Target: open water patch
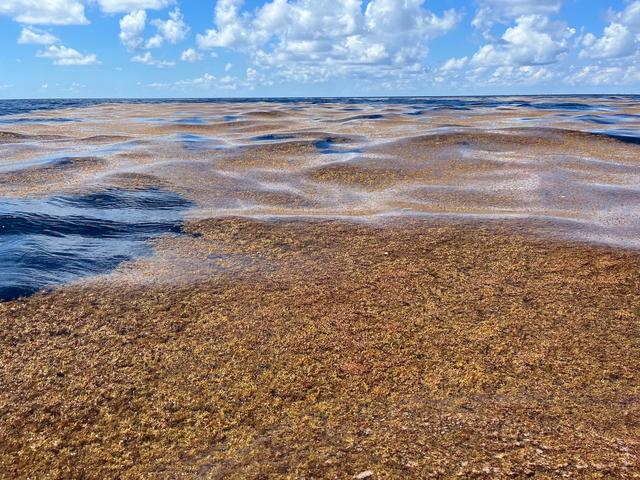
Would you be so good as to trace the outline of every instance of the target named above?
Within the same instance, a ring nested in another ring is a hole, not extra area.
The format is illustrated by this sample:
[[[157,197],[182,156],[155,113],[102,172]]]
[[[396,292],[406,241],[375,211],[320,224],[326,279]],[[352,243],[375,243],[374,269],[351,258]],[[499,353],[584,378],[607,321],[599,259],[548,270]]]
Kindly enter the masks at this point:
[[[186,118],[180,118],[172,121],[172,123],[180,125],[203,125],[207,123],[203,118],[199,117],[188,117]]]
[[[209,150],[221,150],[225,148],[225,144],[219,140],[211,137],[195,134],[181,134],[177,136],[177,138],[180,145],[184,150],[192,152],[201,152]]]
[[[358,115],[346,118],[345,119],[341,119],[340,122],[345,123],[354,121],[367,120],[381,120],[385,118],[386,117],[382,114],[361,114],[363,115]]]
[[[8,125],[31,124],[40,124],[63,123],[79,122],[82,120],[74,118],[54,117],[21,117],[17,118],[0,118],[0,124],[4,125]]]
[[[288,140],[296,138],[294,135],[288,134],[266,134],[264,135],[255,136],[251,138],[252,141],[261,142],[272,142],[277,141]]]
[[[349,154],[362,153],[362,149],[356,148],[351,148],[343,143],[338,142],[331,138],[326,139],[318,141],[313,144],[319,152],[323,154]]]
[[[47,287],[71,281],[86,276],[109,272],[125,261],[152,254],[152,247],[149,240],[162,235],[180,233],[183,214],[191,206],[191,202],[174,193],[155,188],[129,190],[112,188],[104,191],[76,196],[56,196],[44,199],[3,198],[0,202],[0,301],[6,301],[29,295]]]
[[[608,130],[603,130],[594,132],[595,134],[605,136],[625,143],[634,144],[640,145],[640,131],[633,129],[612,129]]]

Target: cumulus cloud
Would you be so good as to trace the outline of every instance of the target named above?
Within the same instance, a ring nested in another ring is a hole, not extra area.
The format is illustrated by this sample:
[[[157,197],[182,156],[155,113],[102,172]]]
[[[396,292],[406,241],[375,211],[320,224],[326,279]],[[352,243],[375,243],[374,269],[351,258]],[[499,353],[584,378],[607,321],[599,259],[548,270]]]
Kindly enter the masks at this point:
[[[471,64],[478,66],[525,66],[551,64],[557,62],[560,56],[568,50],[568,40],[575,34],[575,30],[561,23],[551,21],[546,17],[538,15],[527,15],[516,18],[516,25],[508,28],[502,36],[501,42],[487,44],[481,47],[472,57]]]
[[[590,32],[580,29],[580,37],[572,27],[552,16],[559,13],[565,0],[472,0],[476,8],[469,19],[476,32],[482,34],[480,46],[431,67],[426,67],[431,40],[454,29],[462,17],[461,11],[454,9],[434,13],[428,8],[435,3],[427,0],[263,0],[256,2],[241,0],[214,0],[212,28],[197,32],[195,45],[182,51],[174,61],[197,62],[205,56],[215,57],[217,49],[230,49],[247,57],[241,61],[231,58],[220,61],[218,77],[208,74],[195,78],[160,85],[172,89],[202,88],[212,90],[249,88],[270,81],[320,82],[333,78],[347,78],[364,87],[374,84],[378,90],[414,89],[437,83],[466,88],[473,85],[530,85],[553,81],[578,86],[637,85],[640,81],[640,0],[625,0],[619,10],[609,10],[601,30]],[[132,62],[158,67],[173,67],[176,62],[156,58],[150,50],[184,41],[191,34],[177,0],[0,0],[0,13],[22,24],[18,44],[39,45],[37,56],[50,59],[57,65],[88,65],[100,63],[97,57],[65,46],[46,25],[88,24],[84,8],[91,4],[110,14],[121,14],[119,40],[130,52]],[[234,76],[245,59],[250,66],[245,75]],[[163,14],[152,11],[166,9]]]
[[[18,22],[31,25],[60,25],[87,24],[89,23],[85,16],[83,3],[78,0],[0,0],[0,15],[5,15],[9,16]]]
[[[459,88],[467,88],[472,85],[476,88],[480,86],[500,87],[507,86],[521,86],[525,85],[530,86],[547,83],[558,78],[558,71],[548,66],[536,65],[517,66],[513,65],[503,65],[495,67],[474,67],[467,63],[467,68],[442,70],[444,69],[439,69],[437,75],[433,76],[433,81],[438,84],[449,84]]]
[[[147,40],[144,44],[144,48],[149,49],[158,48],[164,44],[164,39],[162,35],[158,34],[157,34]]]
[[[202,55],[196,50],[192,48],[189,48],[184,51],[183,51],[181,55],[181,59],[182,61],[191,62],[195,62],[201,59]]]
[[[511,66],[500,66],[493,71],[487,79],[485,83],[489,84],[506,85],[526,85],[539,84],[543,82],[551,80],[556,75],[545,66],[523,66],[519,67]]]
[[[147,15],[145,10],[136,10],[124,16],[120,21],[120,32],[119,37],[123,45],[130,50],[143,49],[151,49],[161,47],[166,40],[170,43],[176,43],[184,39],[190,28],[185,24],[182,13],[178,7],[169,13],[169,19],[165,20],[156,19],[150,22],[155,26],[158,32],[157,34],[145,40],[144,35],[147,19]]]
[[[181,80],[174,83],[174,85],[179,86],[183,86],[205,88],[209,88],[213,86],[217,78],[213,75],[206,72],[203,76],[194,79],[188,80]]]
[[[236,90],[240,88],[253,89],[257,83],[270,86],[271,82],[264,78],[254,69],[248,67],[244,78],[227,75],[219,78],[209,73],[203,75],[192,79],[179,80],[171,83],[167,83],[155,82],[148,85],[153,88],[169,90],[190,91],[197,89],[205,91],[220,90]]]
[[[348,76],[361,74],[370,67],[383,67],[377,71],[418,70],[428,51],[427,46],[430,40],[449,31],[458,23],[461,15],[452,9],[439,16],[425,9],[422,0],[370,0],[363,12],[361,0],[271,0],[253,13],[241,12],[244,0],[217,0],[214,17],[216,27],[196,36],[198,45],[202,49],[228,48],[249,53],[256,64],[276,68],[280,74],[297,78],[321,78],[336,75]]]
[[[490,31],[494,24],[508,22],[518,17],[526,15],[539,15],[548,16],[556,13],[560,10],[561,4],[561,0],[478,0],[478,8],[471,24],[477,29],[481,31],[485,37],[490,38],[491,36]]]
[[[131,12],[135,10],[153,10],[162,9],[174,3],[174,0],[97,0],[102,10],[107,13],[124,13]]]
[[[24,27],[26,28],[22,28],[21,33],[18,39],[18,44],[30,44],[47,45],[51,45],[59,42],[58,38],[51,34],[47,32],[40,31],[30,28]]]
[[[147,65],[154,66],[161,68],[175,66],[175,62],[155,59],[151,53],[147,51],[144,54],[132,56],[131,60],[132,62],[139,63]]]
[[[621,12],[613,13],[611,23],[604,28],[603,35],[599,38],[589,32],[582,41],[584,47],[579,54],[583,58],[594,58],[598,59],[617,58],[627,57],[635,54],[638,50],[638,41],[640,38],[640,1],[636,0],[628,4],[626,8]]]
[[[580,85],[607,86],[627,85],[640,81],[640,70],[637,66],[633,65],[627,67],[598,65],[588,65],[566,77],[565,81],[571,85]]]
[[[584,49],[580,52],[580,56],[584,58],[614,58],[623,57],[631,55],[635,52],[636,39],[634,35],[627,26],[617,23],[612,23],[604,29],[604,34],[601,38],[597,38],[591,34],[587,34],[583,41]]]
[[[444,63],[440,69],[441,71],[446,72],[458,70],[462,69],[468,64],[469,58],[467,56],[460,58],[450,58]]]
[[[245,18],[240,17],[239,12],[244,0],[218,0],[215,8],[214,19],[218,29],[211,29],[202,34],[197,35],[197,39],[198,45],[202,48],[228,47],[235,48],[247,47],[253,44],[259,44],[260,42],[249,29],[250,25],[249,21]]]
[[[549,16],[559,12],[562,0],[477,0],[478,8],[472,22],[473,26],[481,31],[487,41],[472,55],[456,58],[450,58],[435,71],[434,82],[439,83],[449,82],[457,86],[484,85],[490,86],[509,85],[536,85],[559,78],[561,69],[560,63],[569,53],[576,43],[573,39],[577,31],[563,22],[552,20]],[[503,32],[499,37],[495,36],[497,24],[505,24]]]
[[[498,17],[505,18],[515,18],[519,16],[532,14],[549,15],[556,13],[560,10],[561,4],[561,0],[479,0],[479,10],[486,9],[491,9]]]
[[[140,48],[144,43],[143,37],[147,16],[145,10],[136,10],[123,17],[119,22],[120,28],[119,38],[122,43],[127,49],[132,50]]]
[[[153,88],[167,89],[173,87],[194,87],[206,89],[209,89],[215,86],[216,78],[213,74],[205,73],[203,76],[192,79],[186,80],[181,80],[171,83],[165,83],[155,82],[148,85]]]
[[[185,24],[183,16],[179,8],[175,8],[172,12],[169,13],[169,20],[164,21],[158,19],[151,22],[158,30],[158,35],[162,38],[174,44],[184,39],[190,28]]]
[[[98,64],[99,62],[95,54],[82,54],[74,49],[63,46],[51,45],[45,50],[37,52],[37,57],[52,59],[55,65],[69,66],[76,65],[91,65]]]

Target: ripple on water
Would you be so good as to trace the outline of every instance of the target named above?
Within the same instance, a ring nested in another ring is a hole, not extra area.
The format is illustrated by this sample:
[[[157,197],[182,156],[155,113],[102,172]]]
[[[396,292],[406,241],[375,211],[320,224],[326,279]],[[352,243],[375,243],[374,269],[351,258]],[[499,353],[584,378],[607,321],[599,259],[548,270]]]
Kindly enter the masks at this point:
[[[0,119],[0,124],[4,125],[23,124],[38,124],[61,123],[79,122],[82,120],[74,118],[54,117],[21,117],[17,118],[6,118]]]
[[[608,130],[604,130],[595,132],[596,134],[605,136],[625,143],[634,144],[640,144],[640,131],[633,129],[612,129]]]
[[[261,142],[276,141],[293,139],[296,137],[291,134],[266,134],[252,137],[251,140],[254,141]]]
[[[173,121],[173,123],[177,124],[188,125],[203,125],[207,123],[203,118],[199,117],[189,117],[185,118],[180,118]]]
[[[105,191],[78,196],[58,196],[45,199],[3,199],[0,206],[0,302],[31,294],[45,287],[70,281],[84,276],[108,272],[124,261],[151,253],[151,247],[147,240],[160,235],[180,232],[182,214],[190,206],[189,202],[176,194],[158,189],[132,190],[110,189]]]
[[[214,138],[196,134],[180,134],[176,136],[181,146],[185,150],[193,152],[200,152],[210,150],[220,150],[224,148],[224,145],[218,140]]]
[[[361,153],[364,151],[359,148],[344,148],[344,145],[338,142],[331,138],[326,139],[317,141],[314,145],[319,152],[323,154],[350,154]]]

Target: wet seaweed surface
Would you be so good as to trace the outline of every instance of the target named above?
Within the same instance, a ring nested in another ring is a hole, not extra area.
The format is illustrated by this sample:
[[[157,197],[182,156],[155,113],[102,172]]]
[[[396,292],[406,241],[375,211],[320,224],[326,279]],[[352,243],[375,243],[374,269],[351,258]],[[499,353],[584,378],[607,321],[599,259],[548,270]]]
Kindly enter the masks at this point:
[[[68,255],[71,282],[0,304],[0,478],[638,478],[640,474],[640,255],[638,251],[638,148],[634,134],[639,113],[631,97],[512,98],[490,99],[418,99],[232,102],[93,103],[3,117],[0,127],[0,192],[2,196],[0,246],[33,262],[20,279],[27,294],[40,288],[36,278],[55,272],[41,261],[57,249]],[[21,263],[16,255],[0,259],[3,277]],[[40,241],[25,258],[26,238]]]

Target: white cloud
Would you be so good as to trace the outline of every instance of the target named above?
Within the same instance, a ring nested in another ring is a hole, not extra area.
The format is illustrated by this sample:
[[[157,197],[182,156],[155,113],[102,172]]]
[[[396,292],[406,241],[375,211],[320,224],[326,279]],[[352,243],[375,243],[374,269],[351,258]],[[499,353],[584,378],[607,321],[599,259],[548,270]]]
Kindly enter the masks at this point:
[[[196,50],[192,48],[188,48],[187,50],[183,51],[181,55],[181,59],[182,61],[191,62],[195,62],[201,59],[202,55]]]
[[[467,56],[460,58],[451,58],[446,61],[439,70],[445,72],[463,69],[468,63],[469,59]]]
[[[257,45],[265,41],[268,34],[266,30],[252,29],[250,20],[246,17],[240,16],[240,9],[245,0],[218,0],[215,9],[214,18],[218,29],[211,29],[202,34],[197,35],[197,40],[199,47],[204,49],[220,47],[237,48],[248,48],[253,45]],[[287,5],[286,0],[275,0],[275,3]],[[271,4],[267,4],[260,11],[269,10]]]
[[[632,55],[635,51],[636,38],[626,26],[618,23],[612,23],[605,28],[603,37],[598,39],[591,34],[587,34],[583,41],[585,48],[580,52],[580,56],[584,58],[617,58]]]
[[[256,81],[259,77],[258,71],[250,67],[246,69],[246,77],[248,82],[252,82]]]
[[[159,34],[157,34],[147,40],[144,44],[144,49],[149,49],[158,48],[162,46],[164,42],[164,38]]]
[[[239,79],[235,77],[227,75],[227,76],[222,77],[219,82],[219,86],[221,89],[228,90],[236,90],[240,85]]]
[[[40,24],[59,25],[85,24],[89,23],[85,16],[84,10],[84,6],[81,1],[77,0],[0,0],[0,15],[6,15],[23,24],[36,25]]]
[[[612,66],[588,65],[578,71],[567,76],[564,80],[571,85],[578,85],[583,84],[597,86],[601,86],[628,85],[640,81],[640,69],[634,65],[628,67]]]
[[[163,83],[157,82],[149,84],[150,87],[159,89],[185,91],[192,91],[195,89],[206,91],[223,90],[236,90],[242,88],[252,90],[257,84],[264,85],[271,85],[272,81],[264,77],[256,70],[252,68],[248,68],[244,78],[227,75],[221,78],[218,78],[212,74],[208,73],[196,78],[176,81],[171,83]]]
[[[583,45],[582,46],[586,47],[590,47],[597,42],[597,37],[591,33],[588,33],[583,36],[582,37],[579,43]]]
[[[598,59],[627,57],[635,54],[638,50],[638,42],[640,39],[640,1],[636,0],[628,4],[626,8],[621,12],[612,12],[612,22],[604,29],[603,36],[599,38],[590,33],[585,36],[582,43],[585,48],[579,53],[582,58],[600,58]]]
[[[38,31],[31,28],[23,27],[20,36],[18,39],[18,44],[29,44],[50,45],[59,42],[58,38],[51,34],[47,32]]]
[[[478,66],[524,66],[549,64],[557,62],[562,54],[568,50],[568,40],[575,34],[575,30],[567,27],[563,24],[552,22],[546,17],[538,15],[526,15],[516,18],[516,25],[508,28],[502,36],[501,42],[487,44],[481,47],[472,57],[471,64]]]
[[[577,32],[561,21],[552,21],[549,16],[558,12],[561,6],[562,0],[478,0],[478,11],[472,23],[476,28],[481,30],[488,42],[481,46],[473,55],[448,59],[435,73],[434,81],[441,84],[448,82],[459,88],[482,85],[491,86],[536,85],[544,83],[565,75],[560,67],[550,67],[567,57],[569,50],[577,43],[571,41]],[[494,26],[499,23],[507,25],[499,39],[493,36],[495,32]],[[590,41],[586,37],[582,37],[582,41]]]
[[[553,79],[555,74],[547,68],[543,66],[523,66],[519,67],[509,66],[501,66],[496,69],[485,82],[489,84],[506,85],[538,84]]]
[[[103,11],[107,13],[122,13],[131,12],[135,10],[156,10],[165,8],[174,3],[174,0],[98,0],[98,2]]]
[[[227,72],[231,70],[233,66],[231,63],[227,63],[224,68],[225,72]]]
[[[145,52],[144,54],[132,56],[131,60],[132,62],[141,63],[147,65],[159,67],[159,68],[175,66],[175,62],[159,60],[155,59],[151,53],[152,52]]]
[[[629,3],[627,7],[621,12],[615,15],[614,20],[625,24],[631,28],[634,32],[638,32],[640,29],[640,1],[636,0]]]
[[[144,42],[143,37],[147,16],[145,10],[136,10],[124,16],[119,22],[120,28],[119,38],[122,43],[127,49],[132,50],[140,48]]]
[[[558,74],[557,69],[553,69],[549,66],[535,65],[526,65],[522,66],[510,65],[503,65],[495,67],[473,67],[467,63],[466,68],[444,70],[440,69],[433,79],[436,84],[448,84],[460,89],[463,89],[471,87],[476,88],[480,86],[502,87],[506,86],[539,85],[553,80],[558,78]]]
[[[480,9],[490,9],[498,16],[504,18],[515,18],[524,15],[536,14],[545,15],[549,15],[559,12],[561,5],[561,0],[479,0]]]
[[[206,73],[201,77],[189,80],[182,80],[175,82],[176,86],[188,87],[209,88],[213,87],[216,81],[216,78],[213,74]]]
[[[37,52],[37,56],[43,58],[48,58],[53,60],[55,65],[71,66],[72,65],[92,65],[100,63],[95,54],[82,54],[75,49],[66,47],[61,45],[60,46],[52,45],[45,50]]]
[[[184,39],[190,28],[185,24],[183,16],[179,8],[175,8],[172,12],[169,13],[169,19],[165,21],[157,20],[152,21],[152,23],[158,30],[160,36],[171,43],[176,43]]]
[[[361,0],[271,0],[253,13],[242,12],[243,0],[218,0],[214,14],[216,27],[196,36],[198,45],[202,49],[229,48],[248,53],[257,65],[274,68],[279,75],[300,79],[320,79],[332,76],[358,76],[375,70],[377,75],[419,71],[428,51],[427,45],[431,39],[452,29],[460,19],[460,15],[452,9],[439,16],[423,8],[423,0],[370,0],[363,12]]]
[[[144,41],[144,34],[147,18],[146,10],[135,10],[124,16],[120,21],[120,32],[119,37],[124,46],[130,50],[159,48],[164,44],[165,40],[171,43],[176,43],[184,39],[190,28],[185,24],[181,11],[177,8],[169,13],[169,18],[165,21],[158,19],[151,21],[158,31],[158,33]]]
[[[173,87],[194,87],[208,89],[212,88],[215,84],[216,80],[216,76],[206,73],[201,77],[196,78],[188,80],[180,80],[176,82],[172,83],[153,83],[148,86],[155,88],[160,88],[165,89]]]
[[[503,23],[508,22],[518,17],[526,15],[539,15],[548,16],[557,13],[560,9],[562,0],[477,0],[479,6],[472,21],[473,26],[481,31],[485,37],[491,38],[490,30],[495,23]]]

